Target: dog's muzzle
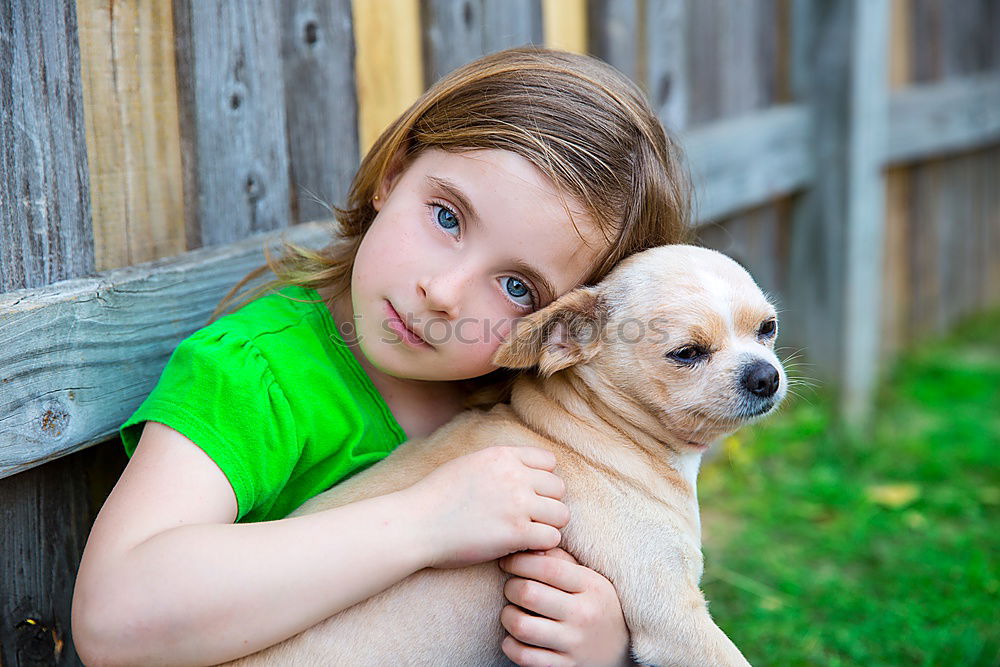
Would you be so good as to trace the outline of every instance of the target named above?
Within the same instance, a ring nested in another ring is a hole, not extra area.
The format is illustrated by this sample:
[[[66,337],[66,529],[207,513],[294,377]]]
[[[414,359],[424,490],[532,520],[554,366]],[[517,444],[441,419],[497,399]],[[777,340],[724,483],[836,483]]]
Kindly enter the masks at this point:
[[[778,370],[769,362],[762,360],[757,360],[745,368],[740,382],[744,389],[755,396],[766,399],[773,397],[779,388],[780,378]]]

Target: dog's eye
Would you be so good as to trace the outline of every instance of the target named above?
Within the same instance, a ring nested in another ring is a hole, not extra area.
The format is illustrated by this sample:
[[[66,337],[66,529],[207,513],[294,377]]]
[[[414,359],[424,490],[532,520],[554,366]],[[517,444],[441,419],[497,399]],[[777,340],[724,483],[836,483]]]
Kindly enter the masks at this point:
[[[757,333],[758,337],[769,338],[775,334],[776,330],[776,320],[771,319],[761,324]]]
[[[702,347],[693,345],[680,348],[667,354],[668,357],[677,361],[688,363],[697,361],[708,355],[708,351]]]

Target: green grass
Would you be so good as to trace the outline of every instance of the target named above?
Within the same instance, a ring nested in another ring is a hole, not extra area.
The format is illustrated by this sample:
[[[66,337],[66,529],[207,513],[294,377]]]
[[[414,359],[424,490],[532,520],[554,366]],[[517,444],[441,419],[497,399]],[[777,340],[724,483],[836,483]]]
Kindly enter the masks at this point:
[[[744,430],[725,442],[720,456],[705,464],[698,487],[703,516],[706,567],[703,585],[714,618],[754,665],[1000,665],[1000,582],[997,563],[1000,541],[1000,311],[967,321],[949,337],[920,346],[899,360],[880,389],[870,438],[852,438],[839,427],[826,397],[807,390],[766,422]]]

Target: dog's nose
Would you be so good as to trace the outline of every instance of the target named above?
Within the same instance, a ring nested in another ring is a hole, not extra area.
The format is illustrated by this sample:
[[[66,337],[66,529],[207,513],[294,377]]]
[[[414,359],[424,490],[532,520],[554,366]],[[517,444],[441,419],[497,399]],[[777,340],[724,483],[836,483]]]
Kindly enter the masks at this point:
[[[776,368],[771,364],[763,360],[759,360],[747,368],[743,376],[743,383],[747,390],[753,394],[765,398],[773,396],[777,391],[779,384],[779,374]]]

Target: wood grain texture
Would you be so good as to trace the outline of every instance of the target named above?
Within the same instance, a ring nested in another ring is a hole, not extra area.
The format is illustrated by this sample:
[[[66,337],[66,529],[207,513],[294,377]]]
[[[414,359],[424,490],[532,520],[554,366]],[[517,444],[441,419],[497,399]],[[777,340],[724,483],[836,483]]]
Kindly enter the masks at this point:
[[[910,307],[910,285],[912,281],[906,243],[911,212],[909,208],[911,179],[910,171],[905,167],[888,167],[885,174],[886,187],[885,241],[883,251],[885,259],[882,284],[881,355],[883,359],[892,359],[904,343],[907,335],[906,321]],[[910,85],[912,52],[913,46],[909,24],[912,8],[910,0],[890,0],[889,64],[888,79],[890,94],[890,147],[893,122],[892,106],[895,93]]]
[[[793,193],[811,184],[815,174],[809,143],[812,134],[810,110],[803,105],[774,105],[768,109],[700,126],[681,135],[689,161],[697,196],[697,224],[706,224]]]
[[[844,46],[851,43],[851,6],[849,2],[803,0],[791,4],[791,87],[796,99],[812,106],[814,134],[811,143],[817,174],[814,186],[797,199],[794,206],[788,271],[791,277],[786,298],[788,309],[796,315],[787,319],[782,334],[783,341],[806,349],[814,377],[823,381],[837,381],[839,365],[845,350],[840,323],[843,317],[845,248],[846,189],[846,134],[848,130],[848,76],[851,54]]]
[[[889,104],[890,118],[886,159],[891,163],[913,162],[971,150],[987,145],[1000,143],[1000,72],[991,71],[965,76],[950,77],[942,82],[909,86],[892,94]]]
[[[263,264],[263,244],[274,242],[275,235],[265,235],[222,246],[193,251],[179,257],[106,272],[98,277],[65,281],[52,286],[0,294],[0,479],[108,438],[119,427],[151,390],[175,345],[188,335],[205,324],[221,297],[249,271]],[[291,241],[318,248],[331,238],[331,221],[300,224],[284,232]]]
[[[76,0],[80,26],[81,60],[96,268],[102,270],[125,266],[180,253],[186,248],[177,101],[172,3],[108,2],[104,0]]]
[[[114,440],[0,481],[0,579],[4,584],[0,589],[0,664],[25,667],[81,664],[75,648],[71,631],[71,609],[74,584],[84,546],[98,511],[117,480],[127,461],[120,441]]]
[[[422,72],[421,39],[419,0],[352,0],[356,49],[355,61],[357,89],[360,153],[364,154],[383,130],[402,112],[411,105],[424,90],[424,80]]]
[[[189,249],[235,241],[256,233],[288,227],[290,215],[289,171],[281,49],[281,29],[276,3],[246,3],[236,0],[201,2],[194,0],[174,0],[174,23],[177,40],[177,68],[184,179],[186,238]]]
[[[685,0],[648,0],[645,7],[644,26],[640,26],[644,33],[645,52],[643,59],[647,93],[653,109],[668,131],[680,132],[688,128],[691,107],[689,79],[693,71],[700,77],[707,76],[713,64],[704,64],[695,69],[691,66],[689,50],[690,3]],[[705,83],[699,79],[699,91]]]
[[[853,10],[847,142],[847,210],[846,225],[845,308],[842,330],[848,352],[842,360],[841,403],[844,415],[857,423],[870,415],[875,388],[883,365],[880,354],[881,320],[881,290],[872,288],[883,283],[885,204],[884,181],[882,172],[888,123],[888,50],[890,14],[888,0],[855,0]]]
[[[589,53],[612,65],[639,84],[645,86],[644,58],[641,54],[645,53],[645,41],[643,33],[640,28],[643,5],[639,0],[588,0],[587,5],[587,15],[586,22]]]
[[[542,0],[423,0],[421,4],[424,69],[425,81],[430,84],[454,69],[483,55],[510,47],[528,44],[542,44]]]
[[[787,260],[787,213],[784,198],[811,184],[815,174],[810,147],[812,117],[809,109],[801,105],[779,104],[778,65],[785,58],[786,42],[783,8],[770,0],[733,3],[713,0],[707,3],[686,2],[686,49],[688,90],[684,141],[695,177],[698,221],[715,223],[698,229],[698,238],[704,244],[723,251],[748,268],[779,309],[783,328],[798,316],[784,309],[782,301]],[[739,154],[739,164],[727,160]]]
[[[316,199],[342,207],[359,162],[357,100],[355,82],[353,25],[350,0],[288,0],[281,3],[282,55],[291,186],[292,222],[300,222],[328,218],[334,213]]]
[[[588,53],[588,19],[587,0],[542,0],[542,11],[544,31],[544,42],[547,47],[581,53]]]
[[[908,313],[907,330],[910,340],[942,333],[973,310],[997,305],[997,277],[1000,272],[1000,257],[996,243],[998,219],[1000,147],[995,143],[990,147],[980,145],[965,153],[953,153],[911,165],[911,191],[908,242],[913,306]],[[960,104],[969,108],[948,108],[937,103],[938,98],[925,100],[934,109],[942,137],[951,141],[967,132],[975,132],[978,117],[980,130],[991,136],[996,108],[994,86],[1000,71],[1000,46],[996,37],[1000,28],[1000,4],[970,0],[960,13],[941,0],[911,0],[910,40],[925,47],[913,50],[910,64],[914,86],[900,91],[896,95],[913,95],[911,101],[931,90],[949,91],[953,104]],[[963,148],[961,139],[953,144],[956,150]]]
[[[94,259],[76,14],[74,3],[40,3],[36,6],[17,0],[0,0],[0,119],[0,291],[41,286],[94,271]]]

